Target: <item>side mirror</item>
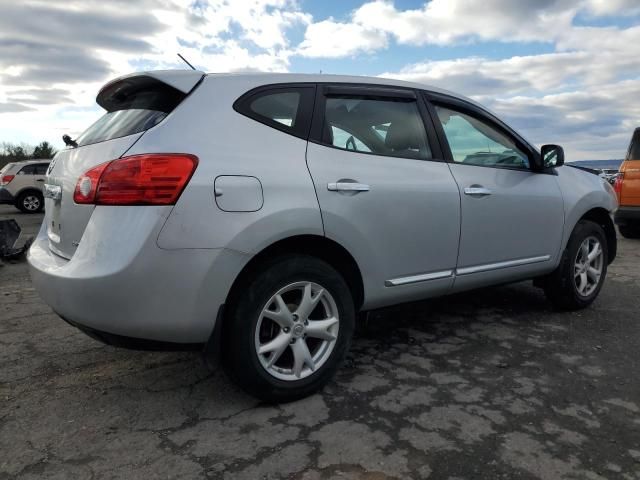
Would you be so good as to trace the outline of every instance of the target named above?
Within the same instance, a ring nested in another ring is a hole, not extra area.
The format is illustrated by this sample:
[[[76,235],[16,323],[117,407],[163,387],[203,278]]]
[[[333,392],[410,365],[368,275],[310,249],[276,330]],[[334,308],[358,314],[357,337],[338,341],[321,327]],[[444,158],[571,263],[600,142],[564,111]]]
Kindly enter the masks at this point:
[[[541,156],[543,165],[543,169],[544,168],[558,167],[564,165],[564,151],[562,147],[558,145],[550,144],[541,146]]]

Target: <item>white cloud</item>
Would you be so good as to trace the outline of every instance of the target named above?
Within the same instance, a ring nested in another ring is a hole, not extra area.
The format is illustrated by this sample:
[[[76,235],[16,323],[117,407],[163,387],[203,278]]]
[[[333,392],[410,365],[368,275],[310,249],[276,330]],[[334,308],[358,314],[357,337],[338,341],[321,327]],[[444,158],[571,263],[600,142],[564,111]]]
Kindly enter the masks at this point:
[[[596,15],[608,15],[631,14],[635,14],[640,13],[640,5],[637,0],[588,0],[586,4],[587,9],[592,13]]]
[[[539,41],[554,47],[551,53],[496,59],[472,57],[435,61],[425,59],[384,75],[438,85],[472,96],[503,114],[537,142],[557,141],[569,146],[569,155],[595,156],[588,151],[604,154],[624,150],[630,130],[640,124],[640,115],[631,99],[638,98],[640,26],[626,28],[577,26],[603,16],[610,25],[620,15],[640,15],[640,2],[631,0],[431,0],[419,8],[403,9],[391,0],[367,0],[345,16],[314,19],[294,0],[110,0],[24,0],[18,3],[4,1],[0,21],[0,130],[4,139],[29,140],[58,140],[63,131],[75,135],[101,114],[93,99],[101,85],[112,77],[135,70],[162,68],[186,68],[175,54],[179,52],[199,68],[215,72],[252,70],[287,71],[294,57],[350,59],[362,54],[370,55],[398,44],[417,46]],[[292,41],[300,32],[305,37],[296,45]]]
[[[331,19],[309,24],[300,54],[315,57],[324,56],[328,57],[351,56],[358,52],[368,53],[386,47],[391,39],[400,44],[415,45],[448,45],[484,41],[517,42],[555,42],[573,29],[572,22],[579,13],[585,13],[593,16],[614,14],[625,15],[640,13],[639,0],[482,0],[433,0],[426,2],[422,8],[399,10],[391,0],[374,0],[365,3],[351,13],[346,21],[341,22]],[[328,34],[351,42],[340,46]]]
[[[357,23],[347,24],[339,23],[331,19],[330,19],[308,25],[304,39],[296,52],[302,56],[313,57],[336,58],[350,56],[360,52],[370,52],[387,47],[387,35],[378,30],[369,28]]]
[[[100,115],[99,109],[95,108],[95,96],[100,87],[111,78],[135,70],[166,68],[187,68],[176,55],[179,51],[192,63],[205,70],[218,72],[251,70],[287,71],[292,52],[287,33],[292,28],[310,23],[311,16],[301,11],[295,0],[214,0],[193,2],[189,0],[114,0],[107,2],[96,0],[26,0],[3,4],[0,20],[0,126],[4,140],[19,138],[34,142],[44,138],[59,144],[61,132],[77,135]]]
[[[419,45],[430,44],[446,45],[458,42],[467,42],[481,40],[524,41],[549,40],[570,27],[572,20],[579,9],[575,2],[567,0],[520,1],[502,0],[432,0],[419,9],[399,10],[390,0],[374,0],[364,4],[352,12],[348,21],[338,22],[332,19],[309,24],[300,54],[308,56],[326,56],[330,57],[349,56],[357,52],[369,52],[386,47],[390,38],[401,44]],[[327,41],[327,33],[351,41],[340,48],[332,48],[337,44],[332,40]]]
[[[451,61],[425,62],[409,66],[397,73],[387,72],[383,76],[429,84],[467,95],[484,104],[538,145],[545,143],[559,143],[565,146],[569,159],[600,158],[622,158],[631,131],[640,124],[640,104],[628,100],[640,97],[640,78],[622,79],[625,71],[636,72],[640,70],[640,59],[625,50],[618,55],[613,49],[599,51],[576,51],[508,58],[501,60],[490,60],[482,58],[470,58]]]

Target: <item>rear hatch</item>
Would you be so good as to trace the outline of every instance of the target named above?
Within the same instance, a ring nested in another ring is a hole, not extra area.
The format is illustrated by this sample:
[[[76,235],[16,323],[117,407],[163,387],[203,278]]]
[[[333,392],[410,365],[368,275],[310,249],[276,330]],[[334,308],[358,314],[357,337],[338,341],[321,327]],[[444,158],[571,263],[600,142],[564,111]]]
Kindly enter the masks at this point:
[[[60,151],[54,158],[49,168],[46,181],[45,220],[50,250],[68,260],[73,256],[91,216],[95,206],[75,203],[73,197],[77,181],[86,171],[100,164],[119,158],[125,154],[147,130],[162,122],[198,84],[205,74],[198,71],[163,71],[139,73],[118,78],[103,87],[97,97],[97,103],[106,110],[105,114],[76,139],[77,146]]]
[[[620,168],[622,178],[622,182],[620,188],[620,206],[640,206],[640,128],[635,130],[634,134],[631,141],[626,158]]]

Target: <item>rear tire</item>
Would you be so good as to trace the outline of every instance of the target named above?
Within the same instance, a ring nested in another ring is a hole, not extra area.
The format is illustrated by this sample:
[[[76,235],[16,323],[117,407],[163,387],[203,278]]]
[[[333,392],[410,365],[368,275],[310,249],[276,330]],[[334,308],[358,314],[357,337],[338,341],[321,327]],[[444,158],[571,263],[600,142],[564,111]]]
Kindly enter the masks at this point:
[[[25,213],[38,213],[43,210],[44,204],[44,199],[42,194],[37,192],[32,191],[28,191],[22,193],[17,197],[15,205],[18,209]]]
[[[618,228],[621,235],[626,238],[631,239],[636,239],[640,238],[640,225],[619,225]]]
[[[327,263],[314,257],[296,254],[279,257],[263,265],[257,273],[236,288],[225,317],[223,336],[223,365],[228,375],[248,393],[266,402],[289,402],[309,395],[321,389],[334,375],[347,353],[355,324],[354,305],[350,290],[341,275]]]
[[[604,282],[606,275],[608,262],[607,251],[607,242],[604,230],[597,224],[587,220],[581,220],[574,229],[565,250],[560,264],[555,271],[544,280],[544,290],[547,297],[555,307],[561,310],[576,310],[584,308],[590,305],[598,295]]]

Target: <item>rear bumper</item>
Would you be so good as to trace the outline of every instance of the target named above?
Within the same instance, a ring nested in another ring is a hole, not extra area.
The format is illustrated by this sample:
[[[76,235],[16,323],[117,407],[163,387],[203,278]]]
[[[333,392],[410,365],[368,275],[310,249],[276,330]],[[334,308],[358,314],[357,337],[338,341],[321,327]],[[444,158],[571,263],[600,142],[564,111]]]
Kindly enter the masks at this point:
[[[88,336],[107,345],[135,350],[158,351],[181,351],[202,350],[203,344],[199,343],[184,343],[166,342],[128,337],[114,334],[93,329],[89,327],[71,321],[60,317],[73,327],[77,328]]]
[[[0,204],[13,204],[15,203],[15,199],[13,195],[7,190],[3,187],[0,187]]]
[[[85,234],[71,260],[64,259],[50,251],[45,227],[41,229],[28,254],[31,275],[35,288],[46,303],[65,320],[104,342],[138,348],[149,348],[142,342],[160,347],[159,341],[174,344],[203,344],[207,341],[214,327],[217,311],[224,302],[231,285],[248,259],[242,254],[224,249],[163,250],[156,246],[157,231],[162,224],[157,218],[149,220],[122,212],[120,224],[107,229],[101,224],[100,215],[110,216],[108,209],[137,207],[97,207],[85,232],[100,232],[100,236]],[[124,242],[122,232],[128,232]]]
[[[614,219],[616,224],[624,226],[631,224],[640,224],[640,206],[620,206],[616,212]]]

